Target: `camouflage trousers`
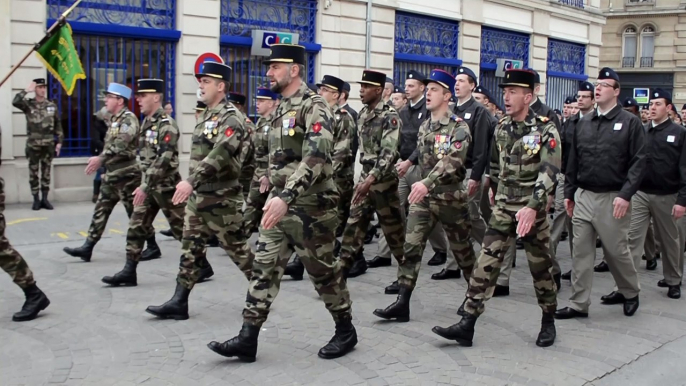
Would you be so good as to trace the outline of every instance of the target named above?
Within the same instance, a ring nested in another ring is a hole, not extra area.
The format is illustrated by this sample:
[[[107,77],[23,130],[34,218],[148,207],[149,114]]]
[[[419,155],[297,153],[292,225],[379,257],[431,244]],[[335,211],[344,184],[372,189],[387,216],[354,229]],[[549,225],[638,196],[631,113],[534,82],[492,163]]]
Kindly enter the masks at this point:
[[[149,232],[153,222],[160,210],[161,210],[169,223],[172,234],[176,240],[181,240],[183,235],[184,215],[185,202],[174,206],[172,203],[172,198],[175,192],[175,186],[182,179],[178,173],[152,189],[142,205],[134,206],[133,213],[130,219],[126,239],[126,259],[137,262],[140,260],[144,245],[149,236]]]
[[[485,236],[481,252],[470,278],[465,307],[466,312],[478,316],[484,312],[484,303],[492,297],[496,283],[505,254],[510,244],[516,236],[516,230],[517,222],[514,215],[525,205],[510,205],[497,202],[493,210]],[[535,223],[529,233],[521,238],[525,249],[539,306],[546,313],[554,313],[557,308],[557,289],[551,273],[552,261],[549,248],[550,230],[545,210],[539,210],[536,215]]]
[[[37,194],[41,191],[49,191],[51,176],[51,165],[55,152],[54,146],[52,145],[45,146],[41,145],[27,145],[25,151],[29,166],[29,181],[32,194]]]
[[[244,165],[241,171],[239,178],[239,182],[242,187],[243,200],[247,203],[250,192],[252,185],[252,181],[254,180],[255,166],[253,165]]]
[[[335,181],[339,195],[338,212],[338,218],[339,222],[337,227],[344,228],[350,215],[351,204],[354,192],[354,182],[352,178],[350,179],[341,179]]]
[[[250,281],[243,316],[245,323],[260,326],[266,321],[271,306],[279,292],[281,279],[291,254],[295,251],[299,256],[317,292],[335,321],[349,317],[351,313],[351,301],[346,282],[343,280],[341,268],[333,253],[335,234],[337,223],[337,195],[322,194],[299,198],[297,203],[289,207],[287,213],[274,228],[268,230],[261,227],[253,270],[253,275]]]
[[[141,174],[137,166],[129,173],[114,176],[110,174],[105,174],[102,178],[102,183],[97,201],[95,206],[92,221],[88,233],[88,238],[91,242],[96,243],[100,240],[105,230],[109,217],[117,203],[121,201],[125,208],[129,219],[133,216],[133,192],[141,183]],[[146,239],[154,235],[154,229],[151,222],[146,231]]]
[[[475,263],[476,258],[473,246],[470,240],[471,224],[466,194],[463,202],[455,200],[448,201],[426,196],[422,202],[410,205],[405,237],[404,254],[404,261],[399,264],[398,271],[398,285],[414,289],[416,284],[423,254],[428,238],[439,222],[442,226],[449,242],[449,247],[463,272],[465,278],[468,282]]]
[[[260,193],[260,183],[258,178],[254,177],[250,185],[250,190],[247,196],[244,220],[244,230],[247,235],[251,235],[253,230],[258,228],[262,218],[263,212],[263,208],[269,195],[270,192]]]
[[[399,264],[403,259],[403,249],[405,241],[405,227],[403,223],[398,192],[398,178],[373,184],[368,194],[361,203],[352,205],[351,212],[344,230],[340,255],[342,264],[349,267],[352,265],[354,256],[361,250],[368,226],[375,212],[392,253]]]
[[[4,179],[0,178],[0,266],[6,273],[10,275],[14,283],[18,285],[22,289],[34,284],[35,282],[32,272],[28,266],[27,262],[23,258],[16,249],[14,249],[5,235],[6,223],[4,212],[5,206]]]
[[[213,191],[193,192],[186,205],[182,241],[182,253],[177,282],[188,289],[192,289],[199,276],[200,269],[206,265],[206,244],[211,235],[216,235],[222,247],[236,265],[249,280],[251,276],[254,255],[247,243],[247,239],[242,229],[243,221],[243,201],[240,188],[237,186]]]

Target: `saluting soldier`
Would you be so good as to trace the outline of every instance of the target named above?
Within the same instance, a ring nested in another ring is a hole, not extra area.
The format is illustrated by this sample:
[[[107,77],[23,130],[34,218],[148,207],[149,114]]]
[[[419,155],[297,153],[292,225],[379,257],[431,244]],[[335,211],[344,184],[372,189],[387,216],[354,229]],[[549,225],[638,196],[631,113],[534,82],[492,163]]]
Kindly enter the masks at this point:
[[[450,243],[450,247],[468,282],[475,262],[475,255],[470,238],[471,222],[469,216],[467,189],[463,184],[467,174],[465,163],[471,140],[469,126],[449,109],[448,103],[455,87],[455,78],[450,74],[441,70],[433,70],[430,77],[422,80],[426,87],[426,107],[431,116],[420,125],[417,142],[418,164],[421,180],[413,184],[408,199],[410,206],[406,229],[404,252],[404,260],[399,263],[398,274],[399,293],[396,301],[385,309],[376,309],[373,314],[379,317],[404,322],[409,321],[410,311],[410,299],[416,284],[426,241],[434,228],[440,223]]]
[[[242,164],[241,175],[238,182],[241,182],[244,199],[247,203],[251,182],[256,168],[255,153],[254,147],[244,155],[244,159],[241,160]],[[252,139],[256,130],[256,125],[249,119],[247,111],[247,100],[245,95],[231,91],[228,96],[228,101],[232,103],[245,117],[245,124],[248,134]]]
[[[397,111],[382,101],[383,84],[387,76],[383,73],[365,70],[362,75],[360,96],[365,107],[360,111],[358,129],[362,149],[360,162],[363,168],[353,196],[351,214],[345,227],[340,255],[341,262],[348,277],[354,277],[364,273],[368,268],[362,251],[365,234],[374,212],[376,212],[387,242],[398,263],[403,260],[404,229],[403,216],[401,212],[398,190],[398,177],[395,166],[398,155],[398,139],[401,123]],[[397,294],[399,290],[398,283],[394,283],[386,289],[386,293]]]
[[[298,253],[318,293],[336,323],[335,335],[318,353],[320,358],[331,359],[346,355],[357,343],[357,334],[352,323],[350,295],[338,263],[333,254],[337,215],[338,193],[334,182],[332,161],[334,134],[334,116],[322,97],[310,91],[304,81],[306,57],[304,47],[295,45],[273,44],[270,56],[265,62],[269,67],[267,74],[270,80],[271,90],[282,95],[282,99],[272,121],[269,141],[270,151],[269,179],[273,187],[262,220],[256,256],[243,312],[243,325],[239,335],[223,343],[211,342],[208,347],[222,356],[237,357],[242,361],[255,362],[259,332],[278,293],[285,266],[293,250]]]
[[[602,242],[605,260],[619,289],[601,298],[602,302],[608,304],[622,304],[625,316],[633,316],[639,306],[639,285],[637,272],[632,259],[628,244],[628,235],[631,219],[630,201],[640,186],[645,171],[646,159],[644,144],[644,129],[638,117],[624,110],[616,103],[620,92],[619,76],[611,68],[602,68],[595,87],[596,110],[585,116],[576,127],[571,143],[565,176],[565,207],[572,220],[574,234],[572,264],[572,293],[569,306],[557,311],[556,318],[563,319],[588,316],[593,278],[593,265],[596,253],[594,242],[597,234]]]
[[[550,271],[552,263],[548,247],[550,230],[547,218],[547,208],[548,196],[552,194],[561,159],[560,141],[556,126],[546,117],[536,115],[529,105],[534,97],[535,75],[527,70],[509,70],[499,87],[504,89],[504,99],[507,115],[497,125],[492,151],[498,155],[500,169],[498,190],[495,198],[496,202],[484,240],[481,252],[471,276],[462,318],[459,323],[446,328],[434,327],[432,332],[466,346],[472,345],[476,320],[484,311],[485,302],[491,297],[507,249],[516,235],[520,236],[524,244],[539,305],[542,310],[542,325],[536,342],[538,346],[545,347],[553,345],[556,335],[553,316],[557,305],[556,297],[557,289]]]
[[[126,238],[126,261],[124,269],[112,276],[103,277],[102,282],[114,286],[137,286],[136,268],[141,257],[148,230],[161,209],[168,221],[173,237],[178,240],[182,239],[184,211],[185,204],[172,204],[175,187],[181,180],[179,172],[179,156],[178,143],[180,132],[175,120],[165,112],[162,106],[164,91],[164,81],[160,79],[142,79],[137,81],[137,100],[141,112],[145,117],[141,126],[140,160],[143,174],[142,183],[133,193],[134,210],[130,220]],[[148,259],[159,258],[162,252],[157,247],[156,254],[148,256]],[[152,245],[148,238],[148,246]]]
[[[33,210],[45,209],[52,210],[53,206],[48,200],[51,176],[51,164],[54,157],[59,156],[64,136],[62,131],[60,115],[56,104],[46,98],[47,90],[45,78],[39,78],[34,80],[25,90],[20,92],[14,97],[13,105],[25,114],[27,122],[27,131],[26,154],[29,165],[29,182],[34,201],[32,206]],[[35,91],[35,99],[25,99],[26,94]],[[40,189],[42,196],[40,200],[38,194]]]
[[[246,201],[245,218],[245,230],[249,236],[257,230],[263,214],[263,208],[271,189],[267,173],[269,164],[269,131],[272,129],[270,125],[275,111],[278,105],[278,95],[267,88],[258,88],[256,98],[256,107],[259,117],[256,130],[253,133],[253,140],[255,151],[255,169],[250,186],[250,190]]]
[[[189,178],[176,184],[176,191],[172,198],[172,204],[177,205],[186,201],[182,246],[182,253],[175,293],[172,298],[161,306],[149,306],[145,311],[160,318],[180,320],[188,319],[188,298],[193,287],[201,279],[211,276],[213,272],[206,258],[206,244],[211,234],[216,234],[222,247],[245,276],[250,280],[254,255],[249,247],[243,229],[243,200],[240,184],[238,180],[245,154],[252,150],[252,141],[245,124],[245,116],[226,100],[226,94],[230,87],[231,67],[215,62],[204,64],[202,72],[196,75],[200,82],[201,97],[207,106],[193,133],[192,140]]]
[[[117,203],[121,201],[130,219],[133,212],[133,191],[141,185],[141,169],[136,159],[140,135],[138,118],[127,107],[132,93],[130,88],[116,83],[110,83],[105,94],[105,106],[111,117],[103,151],[97,156],[89,158],[85,172],[89,175],[96,172],[100,167],[104,166],[105,174],[102,178],[101,191],[95,206],[92,220],[86,240],[82,246],[76,248],[64,247],[64,252],[72,256],[77,257],[86,262],[90,262],[94,247],[101,238],[107,224],[109,217]],[[151,224],[145,234],[154,240],[154,229]],[[142,254],[147,257],[149,253],[147,249]],[[156,248],[156,244],[151,244],[152,250]]]

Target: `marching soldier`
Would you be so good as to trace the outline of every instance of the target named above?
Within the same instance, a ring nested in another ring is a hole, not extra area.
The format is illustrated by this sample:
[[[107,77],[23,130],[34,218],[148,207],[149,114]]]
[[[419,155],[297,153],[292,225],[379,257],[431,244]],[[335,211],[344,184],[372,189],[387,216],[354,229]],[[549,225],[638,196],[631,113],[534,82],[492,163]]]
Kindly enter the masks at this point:
[[[204,65],[202,72],[195,75],[200,81],[201,95],[207,106],[193,133],[189,177],[176,185],[176,191],[172,198],[172,204],[177,205],[186,201],[182,246],[182,254],[175,293],[172,298],[161,306],[149,306],[145,311],[160,318],[180,320],[188,319],[188,299],[191,291],[199,279],[209,277],[213,272],[206,258],[206,244],[211,234],[216,234],[224,250],[246,277],[250,280],[254,255],[246,242],[245,232],[241,229],[243,221],[241,186],[238,180],[245,154],[252,150],[252,142],[245,124],[246,117],[225,99],[230,85],[231,68],[225,64],[211,62]]]
[[[363,254],[363,240],[373,213],[377,213],[383,231],[392,253],[399,263],[403,258],[404,232],[403,216],[401,212],[398,190],[398,176],[394,166],[398,156],[398,137],[401,126],[400,118],[395,110],[383,102],[381,97],[385,78],[385,74],[373,71],[365,70],[362,77],[360,96],[365,107],[360,111],[358,129],[361,145],[361,163],[363,167],[359,182],[355,188],[350,216],[344,231],[340,256],[341,262],[348,277],[354,277],[364,273],[368,267]],[[399,287],[395,283],[385,289],[388,294],[398,293]]]
[[[399,112],[405,107],[407,103],[407,99],[405,91],[403,87],[398,86],[394,86],[394,88],[390,101],[392,106]]]
[[[4,179],[0,176],[0,267],[12,278],[13,282],[23,290],[26,299],[21,310],[13,315],[12,320],[16,322],[27,321],[35,319],[38,313],[48,307],[50,302],[46,295],[38,288],[34,279],[33,274],[24,258],[14,249],[5,235],[6,223],[4,212],[5,208]],[[0,153],[1,151],[1,139],[0,141]]]
[[[500,169],[498,191],[495,205],[484,240],[482,250],[471,276],[462,318],[459,323],[446,328],[434,327],[432,332],[466,346],[472,345],[476,320],[484,311],[485,302],[492,296],[494,286],[506,251],[516,234],[521,237],[526,251],[539,305],[543,312],[541,329],[536,342],[538,346],[545,347],[553,345],[556,335],[553,316],[557,306],[556,295],[557,289],[550,271],[552,264],[548,248],[549,230],[546,205],[559,171],[561,159],[560,142],[556,127],[547,117],[537,116],[529,106],[534,97],[535,75],[527,70],[511,70],[506,72],[504,80],[499,87],[503,88],[507,116],[498,123],[494,139],[493,150],[498,156]]]
[[[64,247],[64,252],[72,256],[81,258],[84,262],[90,262],[94,248],[104,232],[108,219],[116,204],[121,200],[130,219],[133,212],[133,192],[141,183],[141,172],[136,157],[138,151],[139,135],[139,123],[137,118],[127,107],[131,94],[131,89],[123,85],[115,83],[110,83],[105,94],[105,107],[112,116],[105,142],[104,149],[99,155],[89,158],[85,172],[89,175],[97,171],[100,167],[104,166],[105,174],[102,178],[101,191],[95,206],[92,220],[88,233],[87,239],[81,247],[74,248]],[[142,260],[149,260],[149,256],[154,256],[154,251],[159,249],[156,244],[148,244],[149,250],[144,251]],[[146,233],[148,240],[154,240],[154,230],[151,224]]]
[[[331,359],[346,355],[357,343],[357,334],[352,323],[350,295],[338,263],[333,254],[337,214],[338,194],[334,182],[331,156],[333,152],[333,115],[323,98],[309,90],[303,80],[306,60],[304,46],[273,44],[271,48],[271,56],[265,61],[269,68],[267,74],[271,83],[271,90],[283,96],[272,122],[269,141],[270,151],[269,179],[272,187],[261,225],[257,251],[243,315],[243,326],[239,335],[223,343],[212,342],[207,346],[218,354],[228,357],[237,356],[241,361],[254,362],[256,358],[259,332],[279,291],[280,282],[288,259],[294,248],[300,257],[318,293],[336,323],[335,334],[328,344],[319,350],[319,358]]]
[[[630,200],[640,186],[645,169],[646,159],[644,144],[644,129],[638,117],[622,109],[616,102],[620,91],[619,77],[615,71],[609,68],[602,68],[595,87],[596,110],[584,117],[577,126],[572,137],[565,175],[565,207],[572,220],[574,234],[572,263],[572,293],[569,306],[557,311],[556,318],[563,319],[588,316],[593,278],[593,268],[596,252],[593,242],[597,234],[602,242],[605,260],[619,290],[600,298],[606,304],[622,304],[625,316],[633,316],[639,306],[639,285],[637,272],[631,257],[627,239],[631,220]]]
[[[389,77],[386,77],[385,82],[383,85],[382,97],[383,103],[388,105],[389,107],[393,107],[392,105],[391,96],[395,88],[393,79]]]
[[[271,128],[270,124],[274,113],[278,105],[278,95],[267,88],[260,88],[257,90],[256,103],[257,112],[260,116],[257,123],[257,128],[253,133],[253,140],[255,151],[255,169],[250,186],[250,191],[246,203],[244,228],[248,235],[250,235],[258,230],[259,223],[262,217],[264,205],[271,189],[267,172],[269,164],[269,145],[268,141]]]
[[[164,81],[160,79],[142,79],[137,81],[137,99],[141,113],[145,115],[141,128],[140,159],[143,173],[142,184],[133,191],[134,210],[129,223],[126,240],[126,261],[124,269],[113,276],[103,277],[102,282],[114,286],[137,286],[136,268],[141,258],[141,253],[147,236],[147,232],[161,208],[169,223],[174,239],[181,240],[183,230],[184,204],[172,204],[172,198],[177,184],[182,180],[178,170],[179,162],[178,142],[180,134],[179,129],[174,119],[165,113],[162,104],[164,89]],[[161,252],[158,247],[156,253],[148,258],[160,258]]]
[[[253,146],[244,156],[245,158],[241,160],[242,165],[241,174],[239,181],[241,183],[244,200],[247,202],[251,184],[256,167],[255,154],[255,150]],[[246,97],[240,93],[230,92],[227,99],[245,116],[245,124],[248,134],[252,139],[256,130],[255,124],[249,119],[247,112]]]
[[[355,134],[352,139],[351,143],[352,161],[355,164],[359,146],[359,136],[357,132],[358,112],[351,107],[347,102],[351,88],[349,82],[344,82],[343,90],[339,99],[339,107],[343,110],[347,111],[352,117],[355,124]],[[341,216],[342,222],[340,222],[336,232],[336,237],[341,237],[350,214],[350,205],[344,205],[343,210],[343,215]],[[350,203],[352,199],[354,184],[354,178],[348,189],[344,190],[341,194],[340,200]]]
[[[54,156],[59,156],[64,136],[62,130],[60,116],[56,104],[46,98],[47,90],[45,78],[37,78],[25,90],[20,92],[14,97],[13,106],[19,109],[26,115],[27,125],[27,133],[26,154],[29,164],[29,181],[34,201],[32,206],[33,210],[45,209],[52,210],[52,206],[48,199],[51,175],[51,164]],[[25,99],[26,93],[35,92],[35,99]],[[42,196],[40,201],[38,195],[40,189]],[[39,168],[40,170],[40,183],[39,180]]]
[[[418,163],[422,179],[412,185],[412,190],[409,196],[410,209],[407,222],[404,249],[404,260],[400,262],[398,270],[399,293],[396,301],[385,309],[374,310],[374,315],[386,319],[393,319],[403,322],[409,321],[410,311],[410,299],[416,284],[421,264],[421,260],[428,237],[439,222],[445,231],[452,251],[468,282],[475,260],[475,255],[470,238],[471,222],[469,216],[467,190],[462,184],[467,174],[465,164],[471,140],[469,126],[460,118],[450,111],[448,103],[455,86],[455,78],[450,74],[441,70],[433,70],[429,78],[422,81],[426,86],[426,107],[430,114],[430,119],[425,120],[419,128],[417,145]]]
[[[569,118],[575,114],[573,111],[575,110],[576,101],[576,97],[572,96],[570,96],[564,99],[563,106],[562,115],[563,121],[562,119],[561,123],[565,123]]]

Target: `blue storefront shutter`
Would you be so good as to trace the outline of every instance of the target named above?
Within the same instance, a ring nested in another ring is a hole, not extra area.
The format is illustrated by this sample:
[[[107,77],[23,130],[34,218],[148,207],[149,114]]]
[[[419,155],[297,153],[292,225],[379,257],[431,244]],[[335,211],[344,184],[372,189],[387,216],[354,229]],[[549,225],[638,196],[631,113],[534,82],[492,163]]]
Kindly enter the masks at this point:
[[[547,81],[546,102],[550,107],[562,110],[564,99],[569,96],[576,96],[578,89],[578,83],[589,78],[585,73],[586,45],[553,39],[549,39],[548,44],[547,67]]]
[[[530,36],[527,34],[488,27],[482,27],[481,40],[480,67],[480,84],[488,89],[496,100],[495,103],[502,107],[502,93],[498,87],[501,82],[502,78],[495,76],[495,71],[497,67],[497,59],[511,59],[524,61],[524,68],[529,67],[529,58]]]

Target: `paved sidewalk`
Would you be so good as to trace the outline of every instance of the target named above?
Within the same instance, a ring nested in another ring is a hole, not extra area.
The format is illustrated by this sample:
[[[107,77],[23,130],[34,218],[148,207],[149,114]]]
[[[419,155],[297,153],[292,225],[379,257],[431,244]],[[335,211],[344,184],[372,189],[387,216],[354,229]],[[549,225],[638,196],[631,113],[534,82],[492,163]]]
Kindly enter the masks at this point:
[[[613,290],[610,273],[596,274],[589,319],[557,322],[558,337],[554,347],[544,349],[534,346],[541,318],[523,251],[519,251],[509,297],[492,299],[477,324],[474,347],[462,348],[431,333],[432,326],[453,324],[460,319],[455,313],[467,289],[464,280],[432,281],[429,276],[441,268],[424,265],[412,301],[412,314],[410,323],[384,322],[372,315],[373,309],[388,306],[396,297],[383,294],[383,288],[395,279],[396,267],[375,269],[349,282],[359,343],[355,351],[342,358],[330,361],[319,359],[316,352],[333,336],[334,324],[308,279],[296,283],[285,277],[271,314],[261,333],[257,362],[248,364],[220,357],[205,347],[209,341],[229,339],[239,332],[247,282],[221,249],[211,248],[208,255],[216,273],[211,281],[196,286],[190,297],[190,319],[186,321],[158,320],[143,311],[148,305],[164,303],[173,294],[181,244],[161,235],[157,237],[164,254],[163,259],[139,264],[137,288],[107,288],[100,282],[101,276],[115,274],[123,265],[127,220],[123,207],[118,207],[110,221],[106,237],[98,244],[91,264],[62,253],[62,248],[83,243],[94,204],[55,203],[57,210],[33,212],[24,206],[9,206],[6,212],[9,238],[33,268],[39,285],[51,299],[52,305],[33,322],[13,323],[10,316],[23,304],[23,293],[4,275],[0,275],[0,385],[39,385],[52,383],[74,385],[400,385],[520,385],[669,386],[685,384],[686,300],[668,300],[666,290],[655,287],[663,268],[650,272],[641,267],[641,307],[633,318],[624,317],[621,306],[602,306],[599,297]],[[570,267],[567,242],[559,244],[563,268]],[[569,282],[563,282],[559,306],[566,306],[570,291]],[[365,247],[367,258],[374,257],[376,243]],[[154,224],[159,230],[167,227],[162,216]]]

